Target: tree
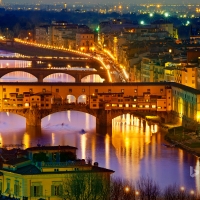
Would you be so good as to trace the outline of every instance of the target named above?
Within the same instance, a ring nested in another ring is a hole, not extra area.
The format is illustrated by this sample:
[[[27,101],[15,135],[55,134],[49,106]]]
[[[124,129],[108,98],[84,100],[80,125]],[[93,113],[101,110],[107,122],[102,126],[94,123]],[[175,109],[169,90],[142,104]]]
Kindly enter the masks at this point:
[[[110,195],[110,199],[113,200],[135,200],[136,198],[136,193],[135,186],[132,182],[125,180],[124,180],[120,178],[113,178],[112,180],[111,178]]]
[[[76,160],[76,154],[75,154],[72,152],[60,152],[60,162],[65,162],[70,160],[71,161]]]
[[[110,181],[108,180],[106,174],[105,176],[101,174],[93,172],[76,171],[76,172],[68,174],[63,180],[63,191],[61,195],[59,196],[63,199],[70,200],[105,200],[109,199]]]
[[[154,182],[151,178],[147,177],[146,178],[142,177],[137,181],[137,185],[136,186],[138,190],[140,195],[140,199],[143,200],[154,200],[158,199],[159,196],[161,192],[160,193],[160,189],[159,185]]]
[[[44,152],[39,152],[41,153],[35,153],[33,156],[34,163],[35,162],[43,162],[41,161],[47,162],[48,160],[48,158]]]

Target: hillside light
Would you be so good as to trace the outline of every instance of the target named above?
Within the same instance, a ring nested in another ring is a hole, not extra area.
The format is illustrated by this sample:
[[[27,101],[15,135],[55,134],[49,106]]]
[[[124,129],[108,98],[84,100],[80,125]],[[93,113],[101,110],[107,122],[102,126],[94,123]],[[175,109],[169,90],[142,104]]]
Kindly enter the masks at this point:
[[[169,17],[169,13],[167,12],[165,13],[164,14],[165,17]]]
[[[143,20],[139,23],[142,25],[144,25],[144,21]]]
[[[149,16],[152,17],[153,17],[153,13],[150,13]]]

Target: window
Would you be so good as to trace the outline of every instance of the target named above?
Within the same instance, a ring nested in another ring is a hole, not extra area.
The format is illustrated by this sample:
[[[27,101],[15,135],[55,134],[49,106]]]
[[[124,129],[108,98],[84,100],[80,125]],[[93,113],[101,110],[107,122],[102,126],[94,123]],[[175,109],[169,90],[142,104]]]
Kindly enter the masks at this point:
[[[72,89],[69,89],[69,92],[72,92]]]
[[[93,104],[93,107],[96,107],[96,104]]]
[[[42,92],[46,92],[46,89],[42,89]]]
[[[196,83],[194,82],[196,81],[192,80],[192,84]]]
[[[134,92],[137,93],[137,89],[135,89]]]
[[[19,92],[19,88],[16,88],[16,92]]]
[[[34,91],[33,90],[31,87],[29,90],[30,93]]]
[[[160,93],[164,92],[163,91],[163,89],[160,89]]]
[[[6,88],[3,88],[3,92],[6,92]]]
[[[6,192],[4,193],[10,193],[10,179],[7,178],[6,181]]]
[[[59,93],[59,89],[56,89],[56,92]]]
[[[19,196],[19,190],[20,192],[19,187],[19,181],[16,180],[14,186],[14,192],[15,196]]]
[[[54,196],[58,196],[62,194],[63,187],[61,182],[53,182],[51,186],[51,195]]]
[[[121,92],[124,93],[124,89],[121,89]]]
[[[147,89],[147,92],[150,92],[150,89]]]
[[[43,194],[43,188],[41,184],[39,183],[41,182],[33,182],[31,188],[31,196],[36,197],[43,196],[42,192]]]
[[[85,91],[85,89],[82,89],[83,94]]]
[[[95,93],[98,93],[98,89],[95,89]]]
[[[111,93],[111,89],[108,89],[108,92]]]

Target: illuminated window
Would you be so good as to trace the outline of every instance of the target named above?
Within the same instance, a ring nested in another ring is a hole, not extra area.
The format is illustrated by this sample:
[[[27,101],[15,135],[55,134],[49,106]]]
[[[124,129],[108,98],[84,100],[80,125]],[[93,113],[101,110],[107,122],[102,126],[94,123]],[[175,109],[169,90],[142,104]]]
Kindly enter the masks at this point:
[[[129,107],[129,104],[125,104],[125,107]]]
[[[29,107],[29,103],[25,103],[24,107],[25,105],[25,107]]]
[[[134,104],[131,106],[135,108],[137,106]]]
[[[111,104],[106,104],[106,107],[109,107],[110,105]]]
[[[82,92],[85,92],[85,89],[82,89]]]
[[[145,105],[145,108],[149,108],[149,105]]]
[[[143,108],[143,105],[139,105],[139,108]]]
[[[158,109],[161,109],[163,107],[159,106],[158,105]]]
[[[33,92],[33,89],[31,88],[30,87],[29,92]]]
[[[123,105],[121,104],[119,104],[119,107],[123,107]]]
[[[121,92],[124,93],[124,89],[121,89]]]
[[[156,108],[156,105],[152,105],[152,108]]]
[[[160,89],[161,94],[163,91],[163,89]]]
[[[134,92],[137,93],[137,89],[135,89]]]
[[[46,89],[43,89],[42,92],[46,92]]]
[[[134,101],[137,101],[137,99],[134,99]]]
[[[112,107],[116,107],[118,105],[116,104],[112,104]]]

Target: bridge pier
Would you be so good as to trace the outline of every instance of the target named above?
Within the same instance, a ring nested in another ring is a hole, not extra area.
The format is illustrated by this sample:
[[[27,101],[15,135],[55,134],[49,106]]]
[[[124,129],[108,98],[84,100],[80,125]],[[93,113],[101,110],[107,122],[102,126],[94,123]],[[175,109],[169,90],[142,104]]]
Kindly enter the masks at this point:
[[[78,74],[77,72],[75,79],[76,84],[77,83],[81,83],[82,76],[80,75],[82,74]]]
[[[112,132],[112,111],[110,110],[102,110],[104,109],[98,111],[100,112],[97,113],[96,122],[96,132],[99,133],[104,134],[102,135],[111,134]]]
[[[33,68],[37,67],[37,61],[33,60],[32,63],[31,67],[32,65],[32,69]]]
[[[29,127],[41,127],[41,118],[42,120],[41,110],[40,110],[37,108],[32,108],[34,109],[29,109],[26,113],[26,126]]]
[[[39,82],[43,82],[43,78],[44,78],[42,74],[39,74],[38,81]]]

